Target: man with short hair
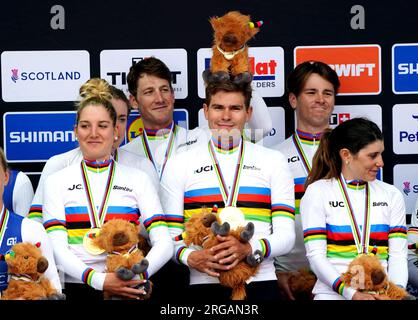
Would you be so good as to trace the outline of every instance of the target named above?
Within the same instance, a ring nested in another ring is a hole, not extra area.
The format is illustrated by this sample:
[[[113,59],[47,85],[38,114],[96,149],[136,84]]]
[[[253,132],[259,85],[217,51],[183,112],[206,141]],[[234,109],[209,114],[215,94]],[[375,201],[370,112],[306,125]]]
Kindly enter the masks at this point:
[[[329,127],[329,118],[334,108],[335,100],[340,84],[337,73],[322,61],[308,61],[300,64],[289,74],[287,81],[287,89],[290,106],[296,113],[296,129],[294,134],[279,145],[272,147],[283,153],[287,159],[288,164],[294,178],[295,192],[295,214],[296,240],[294,249],[288,254],[275,258],[276,273],[283,298],[293,300],[295,299],[288,285],[288,279],[291,272],[301,269],[309,269],[309,263],[306,257],[301,220],[299,209],[299,204],[305,190],[304,185],[312,166],[312,159],[319,145],[322,132]]]
[[[251,84],[238,85],[228,80],[209,84],[206,88],[206,100],[204,106],[204,111],[211,133],[209,141],[172,157],[168,162],[161,183],[161,199],[172,236],[175,240],[174,260],[189,267],[190,277],[189,299],[196,302],[218,299],[224,300],[230,298],[231,290],[220,285],[218,279],[219,273],[232,268],[251,254],[261,252],[263,260],[256,275],[249,279],[246,289],[248,300],[275,300],[279,297],[272,257],[288,253],[294,245],[294,202],[293,181],[284,156],[279,152],[249,142],[241,137],[245,123],[251,119]],[[185,224],[193,214],[201,211],[203,207],[211,208],[218,205],[220,217],[225,207],[233,211],[234,219],[254,223],[254,235],[248,243],[243,243],[231,236],[216,236],[221,243],[210,249],[197,248],[193,246],[187,247],[182,239]]]

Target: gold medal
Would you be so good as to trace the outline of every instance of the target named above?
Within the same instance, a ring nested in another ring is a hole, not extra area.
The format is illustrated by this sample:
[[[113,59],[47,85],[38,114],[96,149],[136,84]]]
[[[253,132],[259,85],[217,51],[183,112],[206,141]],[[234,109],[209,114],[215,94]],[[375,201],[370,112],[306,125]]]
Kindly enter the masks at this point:
[[[235,230],[239,227],[244,227],[246,223],[244,214],[243,213],[239,208],[230,206],[226,206],[219,214],[219,217],[221,221],[221,223],[228,222],[230,226],[231,230]]]
[[[105,250],[98,247],[94,244],[93,240],[100,230],[99,228],[93,228],[84,235],[83,242],[84,249],[90,254],[93,255],[99,255],[106,251]]]

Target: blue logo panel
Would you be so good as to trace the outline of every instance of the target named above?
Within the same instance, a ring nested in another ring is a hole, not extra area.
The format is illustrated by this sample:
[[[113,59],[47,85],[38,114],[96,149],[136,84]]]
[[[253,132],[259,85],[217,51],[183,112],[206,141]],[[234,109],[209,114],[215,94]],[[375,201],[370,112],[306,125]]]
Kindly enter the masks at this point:
[[[403,94],[409,93],[411,94],[418,93],[418,44],[412,44],[406,45],[394,45],[392,49],[393,71],[393,89],[394,93]]]
[[[73,130],[75,122],[76,116],[75,112],[18,112],[9,112],[4,114],[4,138],[5,154],[8,162],[39,162],[48,160],[52,156],[67,151],[76,147],[78,144]]]

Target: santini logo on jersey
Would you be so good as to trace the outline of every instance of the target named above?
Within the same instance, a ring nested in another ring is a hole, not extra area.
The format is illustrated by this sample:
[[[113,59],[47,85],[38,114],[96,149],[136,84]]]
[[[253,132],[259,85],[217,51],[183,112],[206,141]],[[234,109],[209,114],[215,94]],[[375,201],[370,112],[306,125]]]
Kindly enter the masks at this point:
[[[373,202],[373,207],[378,206],[388,206],[388,203],[386,202]]]
[[[261,170],[260,168],[255,166],[255,165],[250,166],[246,165],[243,165],[243,169],[252,170],[257,170],[257,171]]]
[[[126,187],[125,187],[114,185],[113,190],[121,190],[129,192],[132,192],[133,190],[133,189]]]

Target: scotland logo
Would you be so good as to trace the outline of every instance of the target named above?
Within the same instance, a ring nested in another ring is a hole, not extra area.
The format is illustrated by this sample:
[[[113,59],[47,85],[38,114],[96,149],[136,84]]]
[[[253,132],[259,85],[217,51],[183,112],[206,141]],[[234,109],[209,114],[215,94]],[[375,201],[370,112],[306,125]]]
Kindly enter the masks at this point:
[[[16,83],[16,82],[19,78],[18,73],[18,69],[11,69],[12,75],[11,77],[12,81]]]
[[[403,187],[403,191],[408,197],[408,195],[411,191],[410,187],[410,183],[409,181],[405,181],[404,183],[403,181],[404,189]]]

